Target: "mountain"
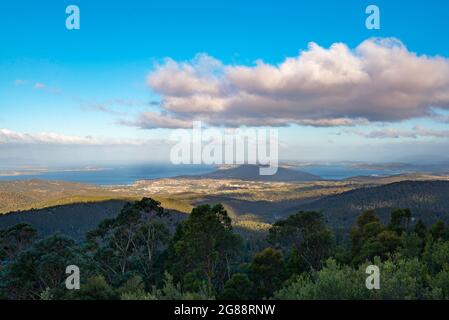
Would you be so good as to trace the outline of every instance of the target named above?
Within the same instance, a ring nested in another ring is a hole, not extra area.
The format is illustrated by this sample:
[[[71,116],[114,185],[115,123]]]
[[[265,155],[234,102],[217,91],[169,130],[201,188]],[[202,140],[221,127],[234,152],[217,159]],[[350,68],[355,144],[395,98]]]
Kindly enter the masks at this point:
[[[347,228],[352,226],[360,213],[368,209],[374,209],[381,219],[385,222],[389,220],[391,211],[397,208],[409,208],[412,212],[413,216],[415,220],[420,219],[427,223],[433,223],[439,219],[449,223],[449,181],[404,181],[380,186],[362,188],[349,191],[336,195],[325,197],[299,207],[298,210],[310,210],[321,211],[326,217],[330,225],[339,228]]]
[[[235,179],[247,181],[288,182],[295,182],[318,181],[323,179],[321,177],[308,173],[283,167],[279,167],[276,174],[272,175],[260,175],[259,171],[260,167],[257,165],[241,165],[233,167],[220,169],[207,174],[201,175],[201,178],[212,179]],[[181,178],[198,178],[200,177],[189,176]]]

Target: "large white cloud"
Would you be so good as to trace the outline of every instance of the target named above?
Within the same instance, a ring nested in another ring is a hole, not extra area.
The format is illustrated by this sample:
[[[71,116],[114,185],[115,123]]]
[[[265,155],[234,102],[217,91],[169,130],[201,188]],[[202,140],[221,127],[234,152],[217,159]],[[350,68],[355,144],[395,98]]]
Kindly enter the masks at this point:
[[[296,57],[288,58],[276,66],[259,61],[253,66],[227,65],[205,54],[198,55],[192,61],[182,62],[167,59],[148,76],[148,84],[161,98],[162,114],[143,113],[137,121],[129,123],[143,128],[168,127],[185,127],[191,120],[201,120],[210,124],[234,126],[245,125],[266,125],[281,126],[295,123],[303,125],[324,126],[346,126],[373,121],[391,122],[432,115],[434,108],[449,109],[449,59],[442,57],[431,57],[416,54],[408,50],[398,39],[368,39],[352,50],[342,43],[337,43],[328,48],[323,48],[314,43],[309,44],[308,50],[303,51]]]

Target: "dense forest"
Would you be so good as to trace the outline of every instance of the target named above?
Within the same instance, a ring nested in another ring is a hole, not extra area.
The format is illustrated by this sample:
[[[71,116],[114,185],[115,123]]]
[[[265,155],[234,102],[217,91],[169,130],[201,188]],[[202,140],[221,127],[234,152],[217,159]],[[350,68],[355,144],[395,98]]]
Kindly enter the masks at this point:
[[[423,220],[427,224],[432,224],[439,220],[449,221],[449,216],[447,208],[449,208],[449,200],[447,196],[449,192],[449,181],[402,181],[374,187],[368,186],[321,198],[309,204],[299,207],[304,211],[323,211],[330,226],[334,227],[351,226],[355,223],[355,218],[357,214],[369,209],[374,209],[381,220],[386,224],[389,220],[391,211],[395,208],[408,208],[412,210],[415,218]]]
[[[163,208],[159,202],[149,198],[126,204],[117,217],[106,219],[86,234],[84,242],[77,242],[62,234],[55,234],[40,240],[35,228],[24,223],[0,230],[0,299],[81,299],[85,300],[104,299],[148,300],[163,299],[449,299],[449,229],[442,220],[428,226],[421,220],[416,220],[409,209],[392,210],[388,223],[382,222],[373,210],[366,210],[360,214],[347,239],[338,241],[322,214],[314,211],[300,212],[278,221],[271,226],[266,239],[255,241],[242,238],[233,228],[232,220],[222,205],[203,205],[195,207],[185,220],[177,221],[176,227],[169,223],[171,213]],[[81,285],[79,290],[68,290],[65,285],[66,269],[70,264],[78,266],[81,273]],[[365,285],[367,265],[378,265],[380,272],[380,289],[368,290]]]

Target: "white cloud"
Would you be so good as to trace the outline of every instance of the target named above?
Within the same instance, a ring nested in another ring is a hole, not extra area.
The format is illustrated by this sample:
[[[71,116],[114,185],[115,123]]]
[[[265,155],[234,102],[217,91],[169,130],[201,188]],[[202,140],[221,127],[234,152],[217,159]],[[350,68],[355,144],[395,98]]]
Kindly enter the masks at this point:
[[[255,66],[227,65],[202,53],[189,62],[177,62],[168,58],[148,76],[148,83],[152,90],[161,96],[162,115],[144,113],[133,124],[142,128],[185,126],[186,121],[201,120],[212,125],[266,125],[281,126],[291,124],[319,126],[347,126],[375,121],[390,122],[429,116],[435,108],[449,109],[449,60],[442,57],[429,57],[411,52],[397,39],[368,39],[352,50],[342,43],[335,43],[329,48],[323,48],[312,42],[307,50],[300,52],[298,56],[285,59],[281,64],[274,65],[258,61]]]
[[[87,136],[83,137],[66,135],[55,133],[39,133],[35,134],[25,133],[20,133],[6,129],[0,129],[0,145],[68,145],[91,146],[114,145],[143,145],[153,142],[150,140],[126,139],[106,138]]]
[[[153,112],[145,112],[141,113],[138,119],[129,121],[127,120],[123,120],[119,121],[119,124],[130,126],[132,126],[149,129],[162,128],[172,129],[181,128],[192,128],[192,121],[173,118]]]
[[[141,100],[135,99],[125,99],[121,98],[111,99],[103,101],[98,102],[94,101],[86,101],[80,98],[76,98],[72,100],[81,103],[81,110],[86,111],[94,111],[106,113],[114,115],[119,115],[123,116],[129,113],[125,111],[119,111],[125,108],[127,109],[137,107],[147,106],[151,103],[147,103]],[[120,110],[115,110],[119,108]]]
[[[419,137],[445,138],[449,138],[449,130],[436,130],[417,125],[411,129],[406,129],[386,128],[381,130],[377,130],[366,132],[361,131],[357,130],[346,130],[345,132],[358,135],[367,138],[373,138],[378,139],[391,138],[395,139],[400,138],[411,138],[415,139]]]
[[[189,96],[193,94],[209,96],[220,95],[221,78],[216,73],[220,73],[223,68],[221,62],[205,54],[198,54],[191,62],[179,63],[171,59],[166,59],[164,64],[157,67],[155,71],[148,77],[148,84],[155,90],[174,97]]]

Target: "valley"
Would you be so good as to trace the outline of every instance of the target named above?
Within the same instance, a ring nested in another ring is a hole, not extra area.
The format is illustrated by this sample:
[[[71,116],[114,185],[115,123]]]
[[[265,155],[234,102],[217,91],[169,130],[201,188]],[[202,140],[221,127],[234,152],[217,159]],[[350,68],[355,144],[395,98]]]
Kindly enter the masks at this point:
[[[406,207],[411,209],[415,217],[431,223],[439,219],[449,222],[449,202],[447,198],[449,191],[448,177],[444,175],[420,174],[407,174],[388,176],[374,176],[356,177],[340,180],[324,180],[318,177],[316,181],[309,181],[310,176],[299,174],[295,177],[305,177],[304,181],[292,181],[292,175],[284,174],[287,179],[271,179],[266,181],[244,173],[240,167],[201,176],[183,176],[179,177],[137,181],[131,185],[103,186],[57,181],[32,180],[0,182],[0,229],[22,222],[33,223],[45,236],[55,232],[64,233],[81,240],[83,235],[104,219],[116,216],[126,202],[148,197],[158,200],[164,208],[173,212],[182,219],[183,215],[190,213],[193,207],[202,204],[223,204],[237,228],[245,232],[266,232],[273,222],[298,212],[311,210],[323,212],[330,226],[336,229],[349,230],[360,212],[367,209],[375,209],[383,221],[387,221],[392,209]],[[236,169],[241,175],[242,179],[236,179]]]

